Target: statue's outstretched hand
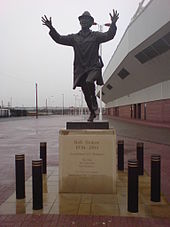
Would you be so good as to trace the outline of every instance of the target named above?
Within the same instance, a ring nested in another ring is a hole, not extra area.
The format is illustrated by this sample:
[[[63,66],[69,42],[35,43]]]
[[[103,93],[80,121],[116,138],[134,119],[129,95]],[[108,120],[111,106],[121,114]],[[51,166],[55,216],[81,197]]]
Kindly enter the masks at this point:
[[[42,24],[46,26],[50,29],[52,28],[52,23],[51,16],[49,20],[48,19],[46,15],[43,16],[45,17],[41,17]]]
[[[110,16],[112,23],[116,23],[119,18],[119,13],[117,12],[118,11],[113,9],[113,17],[111,13],[110,12]]]

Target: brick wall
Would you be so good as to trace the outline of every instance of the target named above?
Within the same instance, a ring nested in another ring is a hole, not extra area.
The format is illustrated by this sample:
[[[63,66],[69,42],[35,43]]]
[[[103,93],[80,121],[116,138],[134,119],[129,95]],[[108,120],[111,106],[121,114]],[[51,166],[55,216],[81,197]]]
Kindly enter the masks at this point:
[[[163,118],[164,122],[170,122],[170,100],[165,100],[163,106]]]
[[[146,119],[149,121],[153,121],[160,122],[164,119],[161,118],[163,118],[162,111],[163,110],[162,107],[162,102],[160,101],[153,101],[155,102],[151,102],[147,103],[146,112]]]
[[[167,100],[154,101],[154,102],[147,103],[146,112],[146,119],[150,121],[163,122],[170,122],[170,100],[167,99]]]
[[[168,100],[162,100],[145,103],[141,103],[141,120],[146,120],[156,122],[165,122],[170,123],[170,99],[166,99]],[[119,117],[131,119],[131,105],[126,105],[128,106],[123,106],[117,107]],[[108,108],[107,113],[108,115],[112,116],[116,116],[116,108],[112,107],[113,108]],[[136,104],[136,119],[138,119],[138,104]],[[133,119],[134,117],[134,105],[132,105],[133,107]]]
[[[130,107],[129,105],[127,106],[123,106],[119,107],[119,117],[130,118],[131,118],[131,114]]]
[[[116,116],[115,112],[115,108],[113,107],[107,109],[107,114],[110,116]]]

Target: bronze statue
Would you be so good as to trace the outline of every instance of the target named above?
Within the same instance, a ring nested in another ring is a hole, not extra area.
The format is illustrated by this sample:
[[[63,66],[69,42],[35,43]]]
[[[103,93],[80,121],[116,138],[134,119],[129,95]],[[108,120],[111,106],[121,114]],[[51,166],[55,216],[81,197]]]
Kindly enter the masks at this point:
[[[81,30],[77,34],[61,35],[58,33],[52,25],[52,18],[48,19],[45,14],[42,18],[43,25],[46,25],[50,30],[49,34],[56,43],[73,47],[74,51],[74,81],[73,90],[77,87],[81,87],[88,107],[90,111],[90,115],[87,121],[93,121],[96,116],[95,112],[98,108],[97,100],[95,93],[95,81],[97,85],[103,85],[102,72],[103,63],[101,57],[99,54],[99,45],[110,40],[114,38],[117,29],[116,24],[119,17],[118,11],[113,10],[113,15],[110,14],[111,22],[108,32],[95,32],[90,30],[90,28],[94,23],[94,19],[87,10],[82,15],[78,17],[81,26]]]

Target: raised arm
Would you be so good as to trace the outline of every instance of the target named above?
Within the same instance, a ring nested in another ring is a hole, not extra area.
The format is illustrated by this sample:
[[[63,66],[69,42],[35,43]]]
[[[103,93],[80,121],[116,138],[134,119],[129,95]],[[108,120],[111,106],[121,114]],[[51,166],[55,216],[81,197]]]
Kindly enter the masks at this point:
[[[42,22],[43,25],[47,26],[50,30],[49,34],[53,40],[57,43],[64,45],[71,46],[73,46],[73,40],[72,35],[68,35],[64,36],[60,35],[52,25],[52,20],[50,16],[49,20],[45,14],[44,17],[41,18]]]
[[[117,12],[118,11],[113,9],[113,17],[111,13],[109,14],[111,19],[112,23],[116,24],[116,23],[119,18],[119,13]]]
[[[52,21],[51,17],[50,17],[49,21],[46,15],[43,16],[45,17],[41,17],[42,21],[42,24],[46,26],[50,29],[54,28],[53,27],[52,25]]]
[[[115,35],[117,30],[116,23],[119,18],[119,13],[115,10],[113,8],[113,16],[111,13],[109,14],[111,19],[111,23],[108,31],[106,32],[99,32],[97,38],[97,39],[99,43],[106,42],[114,38]]]

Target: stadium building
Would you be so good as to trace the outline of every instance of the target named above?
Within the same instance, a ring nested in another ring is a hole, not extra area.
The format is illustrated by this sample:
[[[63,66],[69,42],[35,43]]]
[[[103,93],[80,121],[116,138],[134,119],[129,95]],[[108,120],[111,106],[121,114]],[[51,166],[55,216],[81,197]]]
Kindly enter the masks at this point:
[[[131,119],[138,119],[148,121],[170,123],[170,0],[150,0],[148,4],[144,7],[142,5],[144,1],[141,2],[137,11],[132,19],[123,36],[109,63],[104,72],[103,79],[104,77],[104,85],[102,89],[102,100],[105,104],[106,108],[106,112],[108,116],[114,116]]]

